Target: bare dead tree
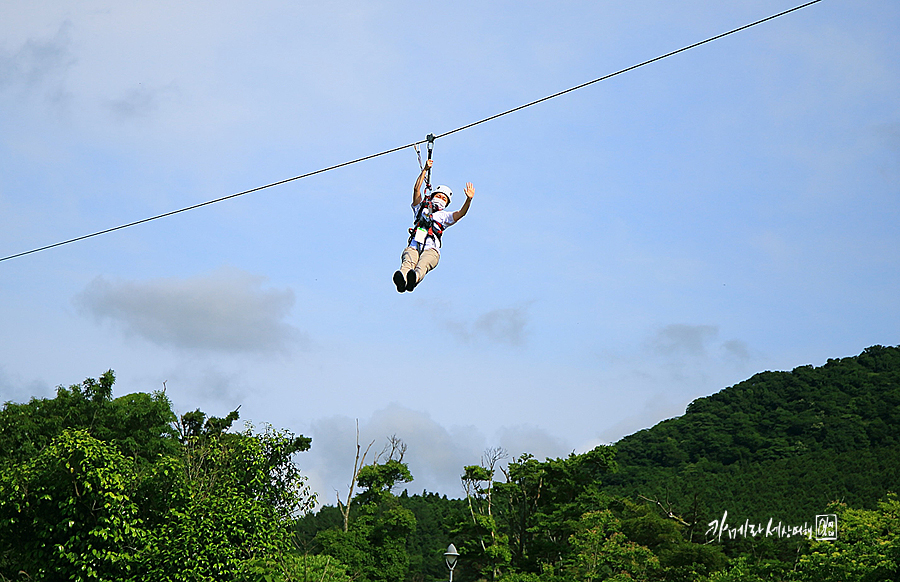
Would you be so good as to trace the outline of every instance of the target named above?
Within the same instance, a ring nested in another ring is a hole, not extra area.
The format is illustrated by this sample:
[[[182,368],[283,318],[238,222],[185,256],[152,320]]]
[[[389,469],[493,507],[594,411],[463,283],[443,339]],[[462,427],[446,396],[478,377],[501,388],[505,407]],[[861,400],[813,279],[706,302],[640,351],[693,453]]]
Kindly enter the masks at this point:
[[[387,439],[388,441],[380,452],[376,456],[373,461],[373,465],[377,464],[386,454],[385,462],[388,461],[395,460],[402,463],[406,450],[407,452],[407,444],[399,437],[395,433]]]
[[[502,460],[508,458],[508,452],[500,446],[496,447],[490,447],[486,449],[482,456],[482,466],[488,470],[492,479],[488,484],[486,493],[487,501],[487,514],[492,517],[492,502],[493,480],[496,470],[497,464]]]
[[[481,523],[482,527],[489,525],[490,545],[494,546],[498,542],[497,538],[498,534],[493,518],[492,498],[493,482],[499,461],[508,457],[508,453],[501,447],[492,447],[485,450],[482,456],[480,466],[467,466],[464,473],[461,477],[461,481],[465,490],[468,505],[474,526],[479,527],[479,520],[478,515],[488,517],[487,524]],[[484,537],[479,534],[478,541],[483,551],[487,552],[488,545]],[[493,565],[492,579],[496,579],[499,575],[499,569],[498,564]],[[480,499],[479,507],[477,512],[472,498]]]
[[[662,515],[679,523],[687,527],[691,527],[691,525],[678,515],[674,511],[673,505],[671,503],[668,498],[668,490],[667,492],[665,505],[658,499],[651,499],[642,495],[637,496],[644,500],[654,504],[660,509]]]
[[[343,531],[347,533],[349,525],[350,504],[360,469],[364,466],[366,457],[371,447],[376,441],[372,440],[360,457],[361,447],[359,437],[359,424],[357,418],[356,425],[356,455],[346,503],[343,503],[338,495],[337,502],[343,518]]]

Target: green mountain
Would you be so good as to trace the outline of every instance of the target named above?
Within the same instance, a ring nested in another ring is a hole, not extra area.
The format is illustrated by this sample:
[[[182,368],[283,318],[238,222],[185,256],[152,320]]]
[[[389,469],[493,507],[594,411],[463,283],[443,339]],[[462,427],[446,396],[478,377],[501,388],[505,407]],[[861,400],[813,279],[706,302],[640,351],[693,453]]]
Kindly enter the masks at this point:
[[[735,519],[765,520],[769,517],[791,523],[811,522],[832,501],[842,501],[856,508],[874,508],[888,491],[897,491],[900,484],[900,347],[873,346],[854,357],[830,360],[822,367],[802,366],[788,372],[764,372],[710,396],[692,401],[683,416],[673,418],[624,438],[615,444],[619,471],[603,479],[603,490],[615,495],[647,498],[691,522],[704,525],[728,512]]]
[[[526,453],[497,468],[500,451],[487,452],[481,466],[461,467],[468,498],[452,499],[433,493],[393,495],[391,486],[412,479],[402,455],[360,468],[346,523],[340,508],[326,507],[297,519],[314,501],[292,456],[310,447],[310,439],[283,431],[228,431],[238,413],[215,419],[198,410],[176,417],[165,394],[132,394],[112,399],[113,371],[57,391],[56,398],[4,404],[0,410],[0,580],[27,577],[33,580],[77,580],[314,579],[334,582],[424,581],[446,577],[442,554],[452,540],[461,555],[455,576],[461,582],[490,579],[511,582],[568,582],[572,580],[640,580],[646,582],[819,582],[835,580],[900,580],[900,498],[889,493],[900,486],[900,347],[873,346],[858,356],[782,372],[765,372],[690,405],[685,414],[588,452],[541,461]],[[771,519],[789,526],[818,525],[815,515],[836,514],[830,534],[818,540],[750,531]],[[729,535],[710,540],[710,523]]]

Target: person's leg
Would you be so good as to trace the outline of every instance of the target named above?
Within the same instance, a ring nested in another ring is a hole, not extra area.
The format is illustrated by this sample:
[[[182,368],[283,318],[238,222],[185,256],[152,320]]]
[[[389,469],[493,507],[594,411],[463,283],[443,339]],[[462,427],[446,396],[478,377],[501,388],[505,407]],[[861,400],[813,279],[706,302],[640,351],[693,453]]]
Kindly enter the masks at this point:
[[[415,269],[419,259],[419,254],[416,248],[410,246],[404,250],[401,257],[402,263],[400,269],[394,273],[393,280],[399,293],[407,290],[407,281],[408,273]]]
[[[432,248],[428,248],[422,252],[416,265],[414,270],[407,273],[407,290],[412,291],[424,278],[427,273],[438,265],[440,256],[438,251]]]

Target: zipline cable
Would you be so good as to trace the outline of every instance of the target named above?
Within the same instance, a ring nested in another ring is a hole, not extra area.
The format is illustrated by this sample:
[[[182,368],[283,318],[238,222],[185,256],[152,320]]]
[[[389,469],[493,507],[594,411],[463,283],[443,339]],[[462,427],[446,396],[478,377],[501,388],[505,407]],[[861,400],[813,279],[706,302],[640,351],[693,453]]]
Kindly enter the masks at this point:
[[[823,0],[811,0],[809,2],[717,35],[620,70],[559,92],[494,115],[435,136],[435,140],[487,122],[580,89],[664,59],[725,37],[810,6]]]
[[[12,255],[0,258],[0,262],[35,253],[83,240],[174,215],[210,205],[269,188],[305,178],[377,157],[388,154],[417,145],[421,142],[414,144],[408,144],[345,162],[297,176],[204,202],[132,222],[41,247]]]
[[[706,39],[656,57],[578,85],[440,134],[431,136],[427,139],[396,147],[293,177],[175,210],[48,245],[0,258],[1,262],[43,251],[171,216],[305,178],[389,154],[412,147],[416,148],[427,141],[439,139],[496,119],[597,83],[709,43],[797,11],[822,1],[812,0],[806,3]]]

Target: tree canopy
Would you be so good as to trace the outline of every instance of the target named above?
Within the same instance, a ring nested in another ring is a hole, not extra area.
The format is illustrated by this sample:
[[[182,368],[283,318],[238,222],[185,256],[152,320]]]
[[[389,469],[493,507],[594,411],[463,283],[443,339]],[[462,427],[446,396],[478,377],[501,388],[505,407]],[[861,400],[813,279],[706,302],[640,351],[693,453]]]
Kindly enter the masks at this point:
[[[790,372],[765,372],[689,405],[685,414],[624,438],[615,444],[619,472],[605,481],[608,493],[633,496],[637,494],[666,501],[683,514],[707,514],[725,509],[746,515],[773,514],[788,520],[803,520],[823,511],[830,501],[839,499],[858,507],[871,509],[900,483],[900,348],[872,346],[856,357],[829,360],[823,367],[801,366]]]
[[[541,460],[526,452],[511,458],[502,448],[487,448],[480,464],[459,467],[465,498],[396,490],[413,479],[404,456],[407,445],[395,435],[368,463],[359,444],[346,503],[318,508],[294,457],[312,446],[311,439],[269,426],[236,428],[238,408],[219,418],[198,410],[176,416],[164,392],[113,397],[114,372],[58,389],[55,397],[5,404],[0,412],[0,579],[73,580],[420,582],[444,579],[447,572],[440,555],[452,541],[462,554],[453,576],[459,582],[497,580],[505,582],[634,581],[760,582],[887,581],[900,577],[900,436],[900,348],[872,346],[858,356],[782,372],[765,372],[690,405],[685,414],[591,451]],[[833,535],[814,540],[821,516]]]
[[[238,411],[217,419],[198,410],[176,418],[164,393],[133,394],[113,400],[114,373],[110,370],[98,378],[58,390],[55,399],[33,399],[26,404],[7,403],[0,414],[0,576],[11,579],[24,576],[32,580],[194,580],[253,579],[298,567],[290,529],[296,514],[309,510],[315,501],[292,457],[311,446],[308,438],[273,429],[230,431]],[[336,574],[343,567],[335,563]]]

